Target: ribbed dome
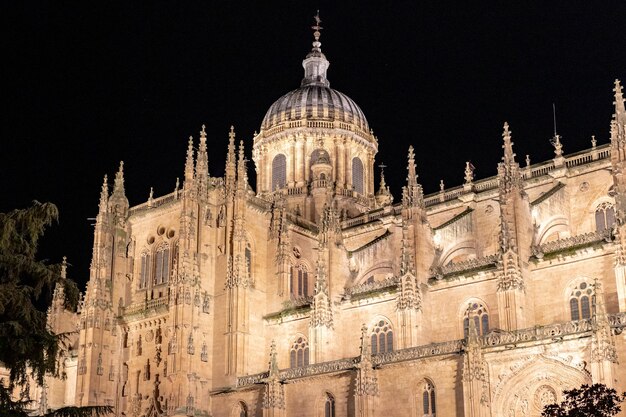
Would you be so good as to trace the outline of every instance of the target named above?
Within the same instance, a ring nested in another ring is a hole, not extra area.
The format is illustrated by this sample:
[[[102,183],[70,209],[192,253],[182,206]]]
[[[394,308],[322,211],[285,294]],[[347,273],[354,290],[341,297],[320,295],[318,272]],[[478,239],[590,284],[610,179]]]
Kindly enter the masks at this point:
[[[331,122],[338,121],[354,125],[369,133],[369,127],[366,119],[362,111],[354,101],[344,94],[327,86],[319,85],[306,85],[286,94],[274,102],[265,115],[261,127],[265,131],[274,126],[287,122],[302,120],[313,121],[327,121]]]

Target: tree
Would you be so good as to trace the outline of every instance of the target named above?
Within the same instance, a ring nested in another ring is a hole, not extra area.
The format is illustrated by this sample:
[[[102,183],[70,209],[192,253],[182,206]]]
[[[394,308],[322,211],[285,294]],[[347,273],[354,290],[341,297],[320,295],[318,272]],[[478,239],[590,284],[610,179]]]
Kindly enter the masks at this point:
[[[565,398],[560,404],[553,404],[545,406],[541,417],[606,417],[613,416],[621,411],[620,403],[626,398],[626,393],[618,395],[615,389],[609,388],[603,384],[594,384],[590,386],[586,384],[577,389],[567,390],[563,391]]]
[[[17,387],[27,387],[30,380],[42,386],[45,375],[60,376],[58,359],[64,348],[63,341],[67,335],[53,333],[47,326],[47,310],[51,303],[53,291],[58,282],[63,284],[66,308],[75,309],[79,298],[78,288],[72,280],[61,278],[61,264],[50,264],[36,257],[38,243],[46,228],[58,220],[58,208],[53,204],[34,201],[31,207],[0,213],[0,363],[10,371],[9,381],[0,382],[0,416],[15,416],[26,415],[24,410],[30,400],[24,396],[25,389],[17,400],[11,395]],[[104,415],[111,411],[111,407],[86,407],[81,409],[69,408],[59,410],[49,415],[66,416],[87,416]]]

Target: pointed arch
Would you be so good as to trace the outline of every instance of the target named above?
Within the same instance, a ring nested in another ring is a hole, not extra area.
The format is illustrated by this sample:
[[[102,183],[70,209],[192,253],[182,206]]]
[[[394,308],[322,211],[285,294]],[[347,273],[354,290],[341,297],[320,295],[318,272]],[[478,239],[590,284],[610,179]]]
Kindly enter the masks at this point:
[[[548,219],[541,224],[537,232],[536,243],[540,245],[552,240],[556,240],[553,238],[559,239],[565,237],[570,234],[569,227],[569,221],[564,215],[557,215]]]
[[[307,366],[309,365],[309,346],[308,341],[306,337],[302,335],[298,335],[294,338],[290,348],[290,368],[293,368]]]
[[[166,242],[164,242],[159,245],[155,251],[154,258],[153,283],[155,285],[160,285],[165,284],[169,281],[170,267],[171,264],[170,259],[170,245]]]
[[[419,382],[416,388],[417,412],[419,416],[428,417],[436,417],[437,406],[436,389],[432,379],[427,377]]]
[[[394,351],[394,336],[392,322],[387,317],[380,316],[372,322],[369,328],[371,329],[370,333],[370,347],[372,355]]]
[[[469,258],[475,258],[477,253],[476,248],[476,244],[475,240],[463,240],[444,251],[441,257],[440,265],[444,266],[449,263],[455,261],[463,261]]]
[[[595,292],[593,288],[592,279],[585,277],[577,277],[569,282],[565,290],[565,297],[569,312],[568,319],[571,320],[581,320],[591,318],[592,311],[591,310],[595,297]]]
[[[247,404],[242,400],[239,400],[233,405],[230,416],[233,417],[249,417],[249,413]]]
[[[464,339],[468,336],[469,328],[469,321],[473,320],[476,328],[479,335],[484,335],[488,333],[490,328],[490,312],[486,302],[476,297],[471,297],[461,304],[459,311],[459,316],[461,317],[462,329],[461,335]]]

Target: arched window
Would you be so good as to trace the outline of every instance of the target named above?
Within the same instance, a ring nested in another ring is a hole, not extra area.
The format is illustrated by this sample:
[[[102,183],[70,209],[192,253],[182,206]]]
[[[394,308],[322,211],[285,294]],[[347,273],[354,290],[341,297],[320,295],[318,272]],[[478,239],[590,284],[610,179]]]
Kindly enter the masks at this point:
[[[352,158],[352,184],[356,192],[360,194],[364,194],[364,181],[363,162],[357,157]]]
[[[422,391],[422,397],[423,413],[424,417],[436,417],[436,405],[435,390],[434,386],[430,380],[424,380]]]
[[[309,350],[308,341],[303,337],[298,337],[291,347],[290,352],[290,368],[300,367],[309,365]]]
[[[325,393],[324,410],[324,417],[335,417],[335,400],[333,396],[329,393]]]
[[[574,288],[570,294],[569,302],[570,306],[571,320],[589,319],[591,316],[591,303],[593,299],[593,289],[588,283],[583,281]]]
[[[371,336],[371,351],[373,355],[380,353],[390,352],[393,351],[393,332],[391,324],[386,320],[382,319],[377,322],[372,331]]]
[[[305,297],[309,295],[309,291],[308,272],[305,266],[301,264],[291,267],[290,272],[290,281],[291,293],[293,297]]]
[[[245,253],[246,271],[247,269],[248,279],[252,277],[251,271],[252,273],[252,252],[249,243],[246,243]]]
[[[157,251],[155,255],[155,263],[154,284],[159,285],[168,282],[169,272],[169,255],[170,253],[169,246],[163,244]]]
[[[615,223],[615,210],[613,204],[608,202],[604,202],[597,207],[595,213],[596,231],[600,232],[613,227]]]
[[[489,330],[489,315],[488,311],[484,305],[477,301],[469,302],[469,306],[466,311],[463,323],[464,337],[467,337],[469,332],[469,321],[470,319],[474,320],[475,327],[479,335],[485,335]]]
[[[246,405],[243,401],[239,401],[235,406],[232,413],[231,414],[232,417],[248,417],[248,409]]]
[[[286,171],[287,167],[286,156],[283,154],[279,154],[274,157],[272,164],[272,187],[271,191],[283,188],[286,184]]]
[[[147,252],[141,253],[141,267],[140,272],[139,289],[143,289],[147,288],[147,285],[149,281],[151,269],[151,255]]]

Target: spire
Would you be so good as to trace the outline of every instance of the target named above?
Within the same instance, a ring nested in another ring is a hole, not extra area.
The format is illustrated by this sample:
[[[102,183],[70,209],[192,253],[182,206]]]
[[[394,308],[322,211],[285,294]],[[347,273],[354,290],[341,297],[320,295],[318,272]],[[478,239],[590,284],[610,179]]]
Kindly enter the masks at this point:
[[[622,125],[622,126],[626,124],[626,112],[624,99],[622,91],[623,88],[620,83],[620,79],[615,79],[615,86],[613,90],[615,93],[615,102],[614,100],[615,108],[615,112],[614,117],[618,124]]]
[[[193,144],[193,139],[191,135],[189,138],[187,152],[186,156],[185,171],[185,178],[184,183],[190,185],[192,184],[194,177],[194,167]]]
[[[504,129],[502,136],[504,141],[502,147],[504,150],[504,155],[502,159],[505,164],[510,164],[515,162],[515,154],[513,151],[513,143],[511,140],[511,131],[509,130],[509,126],[507,122],[505,122],[503,127]]]
[[[380,206],[385,206],[390,205],[393,201],[393,197],[388,186],[385,181],[384,170],[385,166],[382,162],[379,166],[380,170],[380,182],[379,189],[377,192],[375,197],[377,202]]]
[[[205,125],[202,125],[202,129],[200,132],[200,142],[198,151],[197,155],[196,168],[195,172],[198,183],[199,192],[201,196],[207,195],[206,194],[208,183],[208,178],[209,174],[208,169],[208,159],[206,142],[206,138]]]
[[[235,140],[236,135],[235,133],[234,126],[231,125],[229,133],[229,138],[228,149],[225,167],[225,179],[226,185],[228,190],[234,190],[234,186],[236,175],[236,163]]]
[[[409,145],[408,156],[408,163],[407,168],[408,172],[407,181],[407,186],[403,188],[403,204],[406,208],[410,206],[417,207],[423,207],[424,202],[423,199],[423,191],[421,185],[417,183],[417,178],[415,160],[414,148]]]
[[[105,213],[107,209],[108,201],[108,177],[105,173],[101,190],[99,206],[99,212],[101,213]]]
[[[317,13],[314,17],[316,23],[311,27],[313,30],[314,41],[312,44],[313,48],[307,55],[302,64],[305,71],[304,78],[301,83],[301,87],[310,85],[328,87],[330,85],[327,79],[327,71],[330,64],[323,53],[321,51],[321,43],[319,39],[321,35],[320,30],[324,29],[320,25],[319,9]]]
[[[240,140],[238,152],[237,171],[237,188],[241,190],[247,189],[248,184],[246,164],[246,160],[244,154],[244,144],[243,140]]]
[[[123,172],[124,162],[120,160],[120,166],[115,178],[114,185],[113,196],[111,197],[120,196],[125,196],[124,181],[124,170]]]
[[[61,269],[60,274],[61,278],[66,279],[67,277],[67,257],[65,256],[63,256],[61,265]]]

